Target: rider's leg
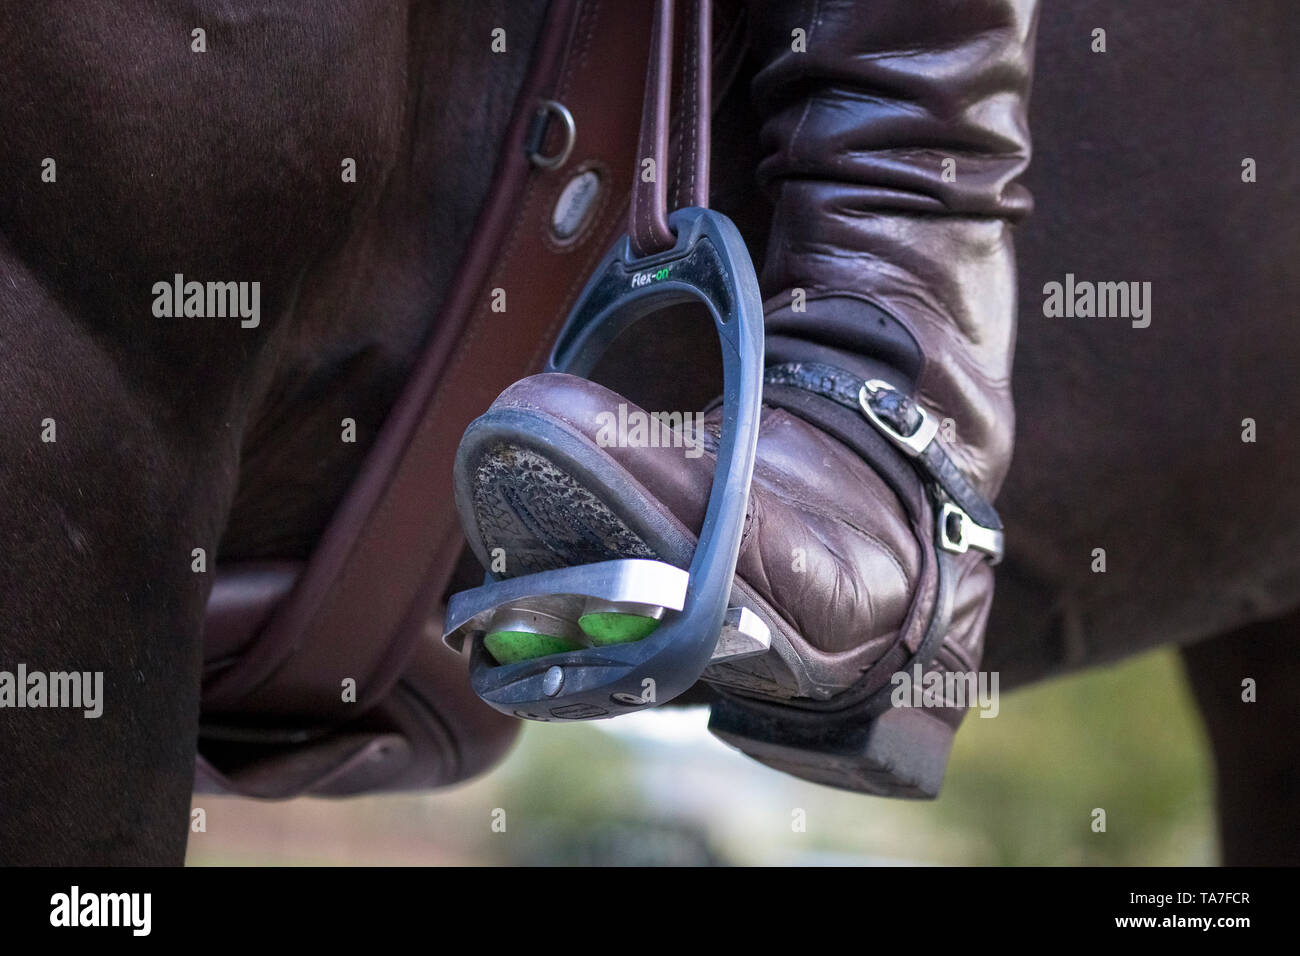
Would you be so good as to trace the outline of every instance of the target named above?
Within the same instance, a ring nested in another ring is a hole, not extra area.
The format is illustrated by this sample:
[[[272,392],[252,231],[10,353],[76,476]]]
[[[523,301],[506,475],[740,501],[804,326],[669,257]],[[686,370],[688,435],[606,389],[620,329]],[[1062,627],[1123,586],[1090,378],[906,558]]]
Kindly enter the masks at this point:
[[[984,499],[995,496],[1009,463],[1013,428],[1009,380],[1014,328],[1014,276],[1009,225],[1029,209],[1029,197],[1016,181],[1029,159],[1025,119],[1035,15],[1033,3],[979,2],[937,12],[915,3],[834,5],[808,23],[795,22],[778,4],[750,3],[757,70],[753,88],[766,153],[758,172],[776,207],[764,269],[769,366],[816,363],[841,368],[850,379],[882,378],[927,408],[954,466]],[[928,486],[859,413],[815,392],[821,378],[786,368],[780,383],[770,385],[737,585],[775,627],[777,654],[705,675],[729,695],[726,709],[714,711],[716,730],[760,759],[811,778],[878,792],[921,795],[935,790],[960,708],[891,715],[877,706],[893,672],[919,656],[932,670],[969,672],[979,666],[993,573],[978,551],[938,558]],[[488,415],[533,419],[507,446],[469,439],[461,452],[473,537],[483,553],[504,546],[518,571],[626,554],[688,555],[711,480],[710,421],[698,435],[707,453],[693,459],[679,448],[600,447],[592,467],[639,484],[636,500],[609,500],[583,462],[557,462],[534,436],[553,426],[599,446],[600,418],[616,410],[621,397],[575,378],[538,377],[507,390]],[[807,43],[792,42],[793,27],[804,29]]]

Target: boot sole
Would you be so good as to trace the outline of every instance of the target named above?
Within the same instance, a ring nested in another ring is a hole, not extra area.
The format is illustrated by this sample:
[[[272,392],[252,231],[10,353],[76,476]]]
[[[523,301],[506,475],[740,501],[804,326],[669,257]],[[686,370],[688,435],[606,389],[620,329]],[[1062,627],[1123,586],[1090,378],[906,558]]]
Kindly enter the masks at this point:
[[[724,695],[712,704],[708,729],[718,738],[768,767],[820,784],[851,791],[895,798],[934,799],[940,791],[956,729],[941,719],[920,709],[890,708],[872,716],[855,709],[844,712],[820,712],[781,707]]]

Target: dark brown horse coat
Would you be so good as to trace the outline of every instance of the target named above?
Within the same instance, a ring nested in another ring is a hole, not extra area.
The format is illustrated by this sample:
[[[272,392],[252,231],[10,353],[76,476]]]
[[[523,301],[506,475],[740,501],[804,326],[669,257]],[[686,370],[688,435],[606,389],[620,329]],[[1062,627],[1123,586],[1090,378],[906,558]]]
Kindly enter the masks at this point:
[[[152,2],[0,16],[0,178],[0,665],[105,672],[105,714],[91,721],[70,710],[0,710],[0,860],[173,861],[181,857],[197,727],[201,619],[212,575],[195,571],[194,548],[208,560],[305,557],[358,466],[435,317],[486,191],[494,155],[527,62],[543,4],[398,4],[343,0],[316,9],[217,4],[190,13]],[[1110,0],[1042,11],[1033,117],[1035,214],[1018,235],[1021,299],[1016,460],[999,502],[1008,529],[985,665],[1015,684],[1167,642],[1191,643],[1300,606],[1300,517],[1289,500],[1300,473],[1295,199],[1300,128],[1290,119],[1300,24],[1284,2],[1133,4]],[[716,123],[715,203],[735,218],[760,256],[767,225],[749,173],[759,153],[741,74]],[[259,280],[261,324],[251,331],[232,318],[156,319],[149,311],[154,283],[178,273],[201,280]],[[1076,280],[1151,282],[1149,327],[1120,318],[1046,316],[1044,286]],[[1258,759],[1294,785],[1295,744],[1277,744],[1277,720],[1253,731]],[[1282,675],[1277,649],[1221,674],[1225,682]],[[490,53],[488,32],[506,27],[509,54]],[[339,441],[341,419],[356,419],[358,442]],[[1091,51],[1096,27],[1106,29],[1106,53]],[[339,175],[344,159],[356,160],[355,184]],[[41,440],[50,418],[58,440]]]

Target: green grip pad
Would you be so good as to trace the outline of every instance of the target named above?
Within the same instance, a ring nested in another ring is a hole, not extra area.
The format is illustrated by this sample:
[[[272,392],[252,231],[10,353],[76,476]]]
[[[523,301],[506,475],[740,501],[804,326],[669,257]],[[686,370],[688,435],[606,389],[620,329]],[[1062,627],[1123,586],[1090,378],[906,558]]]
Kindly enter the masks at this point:
[[[503,630],[489,633],[484,637],[484,645],[487,650],[499,664],[507,664],[549,655],[577,650],[583,645],[560,636],[525,631]]]
[[[659,623],[656,618],[636,614],[617,612],[595,612],[582,615],[579,619],[578,624],[582,631],[592,639],[593,644],[600,646],[638,641],[646,637],[656,629]]]

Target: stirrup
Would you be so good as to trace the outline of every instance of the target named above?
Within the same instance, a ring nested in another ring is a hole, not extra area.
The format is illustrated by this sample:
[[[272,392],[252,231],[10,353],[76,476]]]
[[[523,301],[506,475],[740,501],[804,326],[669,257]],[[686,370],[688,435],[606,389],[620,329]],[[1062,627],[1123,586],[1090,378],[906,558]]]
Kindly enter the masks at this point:
[[[501,580],[488,571],[484,585],[452,596],[446,612],[443,640],[458,652],[470,641],[470,685],[487,704],[506,714],[537,721],[610,718],[671,700],[693,686],[709,665],[765,653],[770,645],[769,628],[747,609],[728,606],[743,531],[756,452],[764,372],[763,309],[753,263],[738,230],[725,215],[692,206],[675,211],[668,220],[677,238],[672,249],[636,259],[628,237],[621,238],[596,270],[565,323],[545,370],[588,377],[612,341],[630,325],[674,305],[695,300],[707,306],[723,349],[723,426],[705,519],[689,569],[647,559],[621,559],[552,570]],[[595,624],[607,627],[601,639],[584,646]],[[500,643],[495,657],[485,644],[490,635]]]

